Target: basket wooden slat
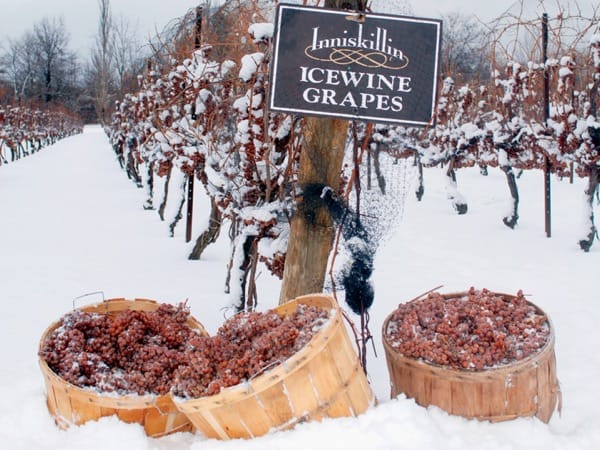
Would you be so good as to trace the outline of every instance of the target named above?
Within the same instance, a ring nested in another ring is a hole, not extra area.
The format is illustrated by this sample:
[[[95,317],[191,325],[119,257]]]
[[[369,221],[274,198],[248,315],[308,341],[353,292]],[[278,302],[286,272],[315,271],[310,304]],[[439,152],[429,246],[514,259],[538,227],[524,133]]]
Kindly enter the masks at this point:
[[[139,409],[135,410],[129,409],[119,409],[116,413],[120,420],[127,423],[143,423],[144,419],[146,413],[144,409]],[[110,415],[109,411],[105,411],[107,412],[103,415]]]
[[[529,302],[541,314],[546,316],[550,329],[550,334],[546,345],[536,353],[520,361],[507,365],[480,371],[463,370],[440,366],[423,361],[405,357],[397,352],[387,340],[387,329],[393,313],[388,316],[382,327],[383,341],[387,365],[391,383],[391,396],[395,397],[402,392],[422,406],[435,405],[451,414],[491,421],[503,421],[519,417],[536,416],[543,422],[548,422],[556,408],[560,393],[556,370],[556,360],[554,350],[555,335],[551,322],[540,308]],[[466,296],[467,292],[443,294],[445,299]],[[507,294],[494,293],[508,300],[515,297]]]
[[[50,413],[59,427],[65,429],[72,425],[80,425],[91,420],[97,420],[106,416],[116,415],[121,420],[128,423],[137,423],[143,426],[147,436],[160,437],[178,431],[192,431],[193,427],[190,421],[174,404],[170,395],[154,396],[122,395],[104,394],[72,385],[53,372],[44,360],[40,357],[39,362],[45,380],[47,404]],[[91,313],[108,314],[126,310],[145,311],[154,311],[161,305],[154,300],[137,298],[133,300],[115,298],[91,305],[87,305],[77,309]],[[187,324],[202,334],[208,334],[196,319],[189,317]],[[56,321],[45,330],[40,341],[40,348],[48,336],[60,325]]]
[[[288,423],[294,420],[294,411],[290,402],[285,393],[282,385],[275,385],[267,392],[258,394],[257,399],[263,406],[263,408],[269,419],[268,426],[272,423]]]
[[[196,428],[209,438],[229,439],[234,438],[250,438],[262,435],[274,429],[288,429],[300,422],[311,420],[320,420],[326,417],[346,417],[361,414],[374,403],[375,399],[344,325],[341,311],[333,298],[322,293],[300,297],[276,308],[276,312],[282,316],[292,314],[300,304],[315,306],[333,311],[326,324],[305,347],[281,364],[247,382],[223,390],[217,395],[193,399],[175,399],[176,406],[188,416]]]

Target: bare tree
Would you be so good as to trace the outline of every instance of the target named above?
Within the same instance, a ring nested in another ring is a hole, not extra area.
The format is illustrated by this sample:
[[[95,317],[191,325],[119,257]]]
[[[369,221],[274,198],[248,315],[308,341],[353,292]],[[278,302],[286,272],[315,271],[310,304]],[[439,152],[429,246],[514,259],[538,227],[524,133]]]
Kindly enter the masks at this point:
[[[109,106],[110,92],[112,81],[112,50],[111,46],[113,27],[110,9],[110,0],[98,0],[99,13],[98,32],[96,38],[95,47],[91,55],[91,70],[93,81],[93,95],[96,112],[98,118],[102,124],[106,123],[107,117],[112,111]]]
[[[32,31],[27,31],[20,39],[9,40],[5,50],[1,56],[1,60],[5,71],[5,79],[11,87],[13,95],[16,99],[26,100],[30,99],[47,103],[55,102],[66,104],[70,107],[74,107],[79,93],[79,66],[76,54],[68,49],[69,36],[62,20],[45,18],[35,24]]]
[[[73,53],[68,50],[69,36],[62,19],[52,19],[44,18],[34,26],[33,33],[34,44],[32,50],[25,49],[26,52],[31,51],[34,57],[35,65],[34,69],[37,73],[37,77],[34,81],[37,85],[37,91],[44,102],[48,103],[61,97],[64,97],[61,87],[64,76],[70,69],[75,69],[72,64],[76,60]]]
[[[443,37],[442,42],[443,48],[442,73],[464,81],[486,77],[489,73],[489,59],[486,54],[489,45],[488,34],[484,25],[474,16],[453,12],[443,16]]]
[[[411,4],[409,0],[372,0],[369,4],[370,8],[375,12],[384,12],[390,14],[415,15]]]
[[[120,14],[113,22],[113,30],[111,43],[113,68],[115,75],[117,98],[122,98],[126,93],[134,90],[137,86],[137,74],[142,72],[144,63],[144,58],[140,54],[140,44],[138,38],[138,33],[136,27],[125,17]]]
[[[2,58],[2,63],[5,68],[6,79],[12,88],[14,98],[23,97],[25,89],[28,83],[31,83],[33,76],[33,60],[32,55],[25,50],[33,45],[33,35],[29,32],[20,40],[8,40],[8,47]]]

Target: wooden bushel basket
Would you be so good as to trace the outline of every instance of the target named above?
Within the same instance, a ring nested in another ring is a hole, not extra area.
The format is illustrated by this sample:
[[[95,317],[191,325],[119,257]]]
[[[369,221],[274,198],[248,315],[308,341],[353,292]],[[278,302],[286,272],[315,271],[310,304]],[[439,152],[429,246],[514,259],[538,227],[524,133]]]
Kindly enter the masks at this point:
[[[388,324],[393,313],[386,318],[382,327],[383,341],[391,385],[391,398],[395,397],[402,392],[409,398],[414,398],[419,405],[424,406],[434,405],[451,414],[495,422],[509,420],[521,417],[536,416],[547,424],[558,405],[560,411],[560,390],[556,372],[556,362],[554,348],[554,330],[549,319],[542,310],[528,301],[540,314],[545,315],[550,328],[550,333],[546,345],[536,353],[522,360],[506,365],[479,371],[457,369],[444,367],[401,355],[387,341]],[[441,295],[446,299],[465,296],[467,292]],[[515,297],[507,294],[492,293],[508,299]]]
[[[128,423],[137,423],[143,426],[147,436],[160,437],[179,431],[192,431],[193,427],[189,419],[176,408],[170,395],[157,396],[153,395],[116,395],[112,393],[103,394],[89,389],[82,389],[64,380],[53,371],[41,357],[39,363],[44,377],[46,388],[47,406],[59,427],[65,429],[72,425],[78,425],[107,416],[115,415],[121,420]],[[160,306],[155,300],[141,299],[127,300],[122,298],[105,300],[101,303],[85,306],[77,309],[85,312],[107,314],[125,310],[154,311]],[[199,322],[190,316],[187,325],[205,335],[208,334]],[[60,325],[58,321],[49,326],[43,334],[40,343],[40,349],[47,337]]]
[[[224,389],[217,395],[192,399],[175,399],[176,406],[188,416],[196,428],[209,438],[229,439],[234,438],[250,438],[263,435],[272,430],[288,429],[301,422],[326,418],[349,417],[363,413],[370,405],[374,404],[375,399],[344,325],[341,311],[333,298],[322,294],[313,294],[299,297],[274,309],[281,317],[293,313],[300,304],[315,306],[331,311],[328,321],[306,346],[284,362],[246,382]]]

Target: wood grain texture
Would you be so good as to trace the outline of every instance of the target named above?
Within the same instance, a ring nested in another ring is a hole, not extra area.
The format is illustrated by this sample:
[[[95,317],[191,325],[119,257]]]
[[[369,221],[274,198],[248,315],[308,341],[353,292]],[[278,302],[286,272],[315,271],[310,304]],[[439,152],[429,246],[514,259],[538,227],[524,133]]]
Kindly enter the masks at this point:
[[[322,206],[314,208],[306,206],[303,201],[299,199],[296,212],[292,218],[290,225],[290,233],[280,297],[280,305],[301,295],[322,292],[328,260],[334,237],[334,227],[328,211]],[[315,183],[328,186],[337,191],[340,184],[340,176],[346,143],[348,122],[340,119],[306,118],[304,131],[305,141],[300,157],[298,181],[300,187]]]

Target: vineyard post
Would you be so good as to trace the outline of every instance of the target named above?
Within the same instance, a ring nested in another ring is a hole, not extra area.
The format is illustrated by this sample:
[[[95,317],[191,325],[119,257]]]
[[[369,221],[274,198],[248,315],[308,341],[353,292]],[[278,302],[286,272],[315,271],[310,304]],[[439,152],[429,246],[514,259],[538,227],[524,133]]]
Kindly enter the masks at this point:
[[[544,118],[544,123],[547,127],[550,114],[549,89],[549,72],[547,62],[548,38],[548,14],[544,13],[542,17],[542,28],[543,54],[542,58],[544,63]],[[551,181],[550,177],[551,169],[551,164],[547,155],[544,156],[544,184],[545,206],[545,231],[548,238],[551,238]]]
[[[300,295],[322,291],[329,257],[335,232],[332,219],[324,206],[307,207],[300,199],[297,213],[291,218],[290,233],[279,303],[283,303]],[[300,156],[298,182],[301,187],[311,184],[320,184],[330,187],[335,193],[339,189],[342,166],[349,124],[347,120],[336,118],[322,118],[306,117],[304,131],[305,141]],[[362,0],[325,0],[324,8],[351,9],[357,11],[364,11],[366,2]]]
[[[193,202],[194,190],[194,185],[195,171],[193,171],[191,175],[188,175],[187,194],[186,230],[186,243],[191,241],[192,235]],[[197,50],[201,47],[202,15],[203,9],[200,6],[196,8],[195,24],[194,43],[194,49]]]

